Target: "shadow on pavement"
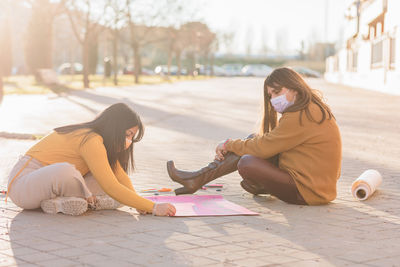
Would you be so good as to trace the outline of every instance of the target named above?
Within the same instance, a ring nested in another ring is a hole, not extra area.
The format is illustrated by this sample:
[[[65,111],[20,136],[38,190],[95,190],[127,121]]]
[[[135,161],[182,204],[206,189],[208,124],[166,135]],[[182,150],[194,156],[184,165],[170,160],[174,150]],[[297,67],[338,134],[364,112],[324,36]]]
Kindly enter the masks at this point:
[[[192,135],[199,137],[210,139],[215,139],[216,133],[227,137],[236,136],[247,136],[248,132],[224,125],[220,125],[201,118],[201,116],[192,116],[181,113],[175,113],[136,103],[127,98],[122,99],[94,94],[86,91],[72,91],[68,94],[74,96],[91,100],[102,104],[109,105],[119,102],[122,102],[127,104],[146,120],[144,124],[149,125],[157,124],[157,126],[162,128]],[[80,103],[69,98],[66,98],[70,101],[83,107],[96,115],[99,111],[92,108],[87,105]],[[171,122],[175,119],[179,121],[175,123]],[[203,131],[205,129],[210,129],[210,131]],[[195,130],[201,128],[202,130]]]
[[[60,214],[54,215],[45,214],[40,210],[23,210],[16,215],[9,227],[9,235],[13,254],[17,265],[29,263],[37,264],[46,263],[48,267],[53,262],[55,267],[59,264],[73,265],[82,264],[104,266],[127,266],[142,265],[146,266],[169,262],[173,262],[175,266],[191,266],[190,261],[182,257],[172,249],[168,248],[166,240],[177,230],[186,232],[187,228],[183,221],[172,218],[153,217],[149,215],[143,216],[120,210],[88,212],[80,216],[69,216]]]
[[[356,202],[357,206],[370,208],[381,212],[380,216],[387,216],[392,215],[400,219],[400,211],[397,207],[400,200],[400,189],[399,178],[400,168],[393,168],[394,166],[389,167],[376,162],[371,162],[355,158],[347,157],[345,156],[343,160],[342,172],[342,176],[338,183],[339,192],[338,193],[338,198],[342,198],[341,196],[345,194],[348,196],[344,199],[348,201]],[[356,180],[366,169],[374,169],[380,172],[383,178],[382,184],[378,188],[377,190],[370,198],[365,201],[358,201],[354,199],[351,194],[351,186],[354,180]],[[346,188],[347,192],[342,192],[339,190],[344,188]],[[371,217],[375,217],[372,214]]]
[[[34,254],[42,260],[48,257],[49,261],[62,258],[75,262],[90,264],[103,264],[108,261],[122,264],[128,262],[133,264],[154,265],[168,262],[177,266],[191,266],[193,262],[186,250],[190,244],[197,245],[197,239],[205,243],[199,245],[209,251],[208,259],[225,257],[224,251],[213,250],[214,243],[229,240],[231,246],[237,245],[249,253],[260,251],[274,254],[273,258],[279,255],[316,264],[327,264],[338,265],[363,263],[384,257],[396,256],[400,248],[400,244],[396,241],[398,237],[392,230],[399,227],[400,212],[396,207],[398,198],[400,194],[398,188],[394,188],[395,192],[387,192],[386,188],[395,177],[388,175],[397,171],[385,168],[382,172],[388,183],[367,201],[361,202],[352,199],[350,192],[343,192],[344,188],[349,188],[354,174],[367,167],[379,169],[383,167],[349,158],[343,158],[346,163],[343,170],[343,176],[339,183],[339,198],[330,204],[321,206],[300,206],[287,204],[269,196],[251,196],[245,192],[243,196],[233,196],[241,199],[245,206],[253,206],[252,210],[260,211],[260,216],[174,218],[166,218],[137,215],[125,210],[90,212],[81,216],[49,215],[36,211],[20,211],[11,222],[9,233],[14,256],[18,264],[31,261]],[[236,240],[235,229],[241,234],[241,238]],[[384,253],[379,253],[379,249],[384,249]],[[358,166],[350,169],[346,166]],[[249,235],[243,235],[247,230]],[[226,252],[233,253],[228,248]],[[361,245],[362,251],[358,250]]]

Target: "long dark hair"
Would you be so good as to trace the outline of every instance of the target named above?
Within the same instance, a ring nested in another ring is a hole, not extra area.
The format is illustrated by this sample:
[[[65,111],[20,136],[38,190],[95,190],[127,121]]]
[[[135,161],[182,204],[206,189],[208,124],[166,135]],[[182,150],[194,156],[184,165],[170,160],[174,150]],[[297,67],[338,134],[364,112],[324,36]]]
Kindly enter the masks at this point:
[[[92,132],[98,134],[103,138],[103,142],[107,152],[108,159],[110,166],[114,169],[118,160],[122,167],[126,171],[130,170],[134,170],[135,167],[133,155],[133,143],[140,141],[144,134],[144,127],[138,114],[130,108],[125,103],[118,103],[110,106],[106,109],[93,120],[88,122],[60,127],[54,129],[57,133],[64,134],[69,133],[81,129],[89,129],[84,133],[86,137],[82,140],[81,145],[85,143]],[[126,130],[127,130],[138,125],[138,132],[132,141],[133,142],[128,149],[125,149],[126,139]]]
[[[328,117],[330,118],[334,117],[329,107],[322,99],[322,94],[318,91],[311,88],[298,73],[290,68],[285,67],[276,69],[264,80],[264,111],[263,118],[261,122],[260,134],[268,133],[277,126],[277,113],[270,103],[270,96],[268,92],[268,87],[272,88],[279,93],[283,87],[293,90],[297,92],[295,103],[283,112],[293,112],[300,111],[300,124],[302,124],[302,116],[304,111],[308,120],[321,124]],[[318,106],[322,113],[322,118],[320,121],[316,121],[311,114],[309,110],[309,104],[312,102]]]

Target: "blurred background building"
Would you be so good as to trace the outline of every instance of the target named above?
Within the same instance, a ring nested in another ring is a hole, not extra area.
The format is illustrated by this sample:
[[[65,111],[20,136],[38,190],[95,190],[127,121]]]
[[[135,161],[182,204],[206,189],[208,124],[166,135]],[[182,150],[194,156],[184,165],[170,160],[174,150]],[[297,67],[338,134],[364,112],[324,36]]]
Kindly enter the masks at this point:
[[[38,76],[42,69],[55,71],[58,75],[82,76],[83,86],[88,88],[91,78],[95,75],[113,79],[116,86],[121,75],[131,75],[136,84],[142,75],[157,75],[167,78],[172,75],[179,77],[184,75],[251,76],[265,77],[274,68],[280,66],[290,66],[308,77],[320,77],[325,70],[325,58],[335,55],[343,37],[355,39],[352,44],[359,42],[354,32],[348,34],[348,29],[354,30],[354,25],[343,28],[345,20],[342,16],[346,0],[284,0],[278,1],[270,0],[163,0],[0,0],[0,80],[17,75]],[[361,1],[363,8],[367,6],[367,1]],[[348,24],[354,23],[357,19],[351,18]],[[10,87],[13,81],[8,81]],[[341,34],[345,29],[346,35]]]
[[[369,89],[400,94],[400,18],[399,14],[400,10],[400,1],[396,0],[352,0],[349,4],[345,14],[347,21],[346,27],[344,33],[344,42],[340,50],[334,55],[327,58],[325,77],[328,81]]]

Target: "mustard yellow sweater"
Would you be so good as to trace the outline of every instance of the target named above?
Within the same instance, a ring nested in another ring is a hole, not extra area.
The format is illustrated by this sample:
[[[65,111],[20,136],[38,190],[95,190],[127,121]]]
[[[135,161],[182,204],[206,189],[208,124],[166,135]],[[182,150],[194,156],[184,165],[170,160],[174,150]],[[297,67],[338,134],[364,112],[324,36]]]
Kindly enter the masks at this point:
[[[66,134],[61,134],[54,132],[48,135],[42,139],[29,150],[26,154],[38,160],[45,165],[63,162],[67,162],[74,165],[79,172],[84,175],[90,171],[93,175],[105,193],[121,203],[125,205],[152,213],[154,203],[138,195],[135,191],[129,177],[118,162],[114,173],[108,161],[106,149],[103,143],[103,139],[100,135],[93,133],[90,134],[88,139],[81,146],[81,142],[86,135],[87,129],[85,130],[79,130]]]
[[[294,180],[300,193],[309,205],[316,205],[328,203],[336,198],[336,183],[340,176],[341,166],[341,139],[338,127],[334,118],[325,120],[322,124],[311,122],[306,116],[305,112],[303,112],[301,126],[299,121],[300,111],[284,113],[280,119],[278,126],[269,133],[246,140],[231,140],[226,145],[226,149],[235,153],[241,156],[247,154],[266,159],[279,154],[279,167],[289,173]],[[318,122],[322,117],[322,113],[316,104],[312,103],[309,108],[312,115]]]

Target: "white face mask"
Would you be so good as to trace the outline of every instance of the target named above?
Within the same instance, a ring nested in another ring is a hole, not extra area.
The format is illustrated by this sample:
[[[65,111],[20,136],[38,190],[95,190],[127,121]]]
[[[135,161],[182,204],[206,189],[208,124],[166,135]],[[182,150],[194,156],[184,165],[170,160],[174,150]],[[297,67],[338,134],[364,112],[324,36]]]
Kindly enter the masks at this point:
[[[126,145],[125,149],[128,149],[129,147],[132,143],[132,139],[128,138],[126,138]]]
[[[286,93],[284,94],[274,98],[271,98],[271,103],[275,110],[280,113],[283,113],[286,109],[294,104],[294,100],[290,102],[288,101],[286,97]]]

